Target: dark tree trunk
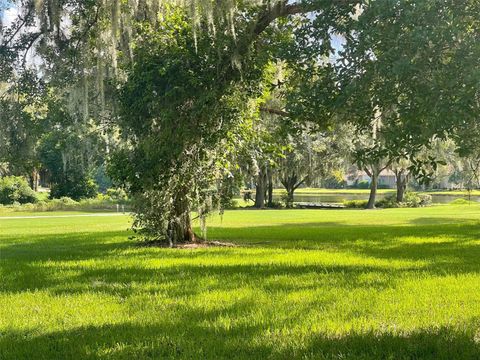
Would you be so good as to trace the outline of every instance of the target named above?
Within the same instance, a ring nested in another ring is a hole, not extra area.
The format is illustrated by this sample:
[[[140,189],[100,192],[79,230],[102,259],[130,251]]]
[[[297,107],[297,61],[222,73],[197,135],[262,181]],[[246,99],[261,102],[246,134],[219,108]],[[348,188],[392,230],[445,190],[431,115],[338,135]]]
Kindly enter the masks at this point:
[[[267,197],[267,206],[269,207],[273,207],[273,180],[272,171],[270,167],[268,170],[268,178]]]
[[[256,187],[255,198],[255,202],[254,207],[259,208],[264,208],[265,206],[265,200],[267,181],[267,177],[265,171],[261,168],[260,172],[257,177]]]
[[[190,203],[187,197],[183,193],[174,199],[174,215],[170,221],[168,228],[168,232],[169,246],[174,247],[177,243],[194,242],[198,239],[194,233],[192,227],[192,223],[190,213]]]
[[[294,199],[294,188],[291,188],[287,189],[286,207],[288,208],[292,208],[293,207]]]
[[[298,176],[295,174],[291,174],[293,175],[285,176],[282,180],[281,178],[281,182],[285,189],[287,193],[286,202],[286,206],[287,208],[291,208],[293,207],[294,199],[294,191],[305,182],[307,178],[305,178],[300,181],[298,181]]]
[[[404,173],[403,171],[397,171],[396,174],[396,189],[397,187],[396,196],[396,201],[399,202],[403,202],[404,198],[405,190],[406,192],[407,177]]]
[[[35,191],[38,191],[39,179],[39,174],[37,170],[38,169],[33,169],[30,175],[30,184],[31,188]]]
[[[366,209],[374,209],[375,207],[375,203],[377,190],[378,184],[378,177],[379,173],[374,170],[371,174],[370,193],[369,198]]]
[[[297,176],[294,174],[289,176],[285,176],[281,181],[281,182],[285,189],[287,193],[286,200],[286,206],[287,208],[291,208],[293,207],[294,197],[295,185],[297,180]]]

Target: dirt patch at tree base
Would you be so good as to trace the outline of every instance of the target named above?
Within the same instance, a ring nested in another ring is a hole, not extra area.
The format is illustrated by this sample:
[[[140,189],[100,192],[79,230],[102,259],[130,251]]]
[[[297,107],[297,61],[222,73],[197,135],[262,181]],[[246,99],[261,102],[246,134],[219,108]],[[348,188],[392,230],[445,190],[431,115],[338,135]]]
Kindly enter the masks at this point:
[[[205,241],[203,242],[190,243],[178,244],[177,243],[176,248],[180,248],[189,249],[196,248],[217,247],[238,247],[238,245],[231,243],[216,241]]]
[[[199,248],[220,247],[238,247],[238,245],[233,243],[224,242],[218,241],[202,241],[200,242],[192,242],[176,244],[173,248],[182,249],[194,249]],[[162,241],[150,241],[146,242],[142,242],[139,246],[146,247],[152,247],[171,248],[169,244]]]

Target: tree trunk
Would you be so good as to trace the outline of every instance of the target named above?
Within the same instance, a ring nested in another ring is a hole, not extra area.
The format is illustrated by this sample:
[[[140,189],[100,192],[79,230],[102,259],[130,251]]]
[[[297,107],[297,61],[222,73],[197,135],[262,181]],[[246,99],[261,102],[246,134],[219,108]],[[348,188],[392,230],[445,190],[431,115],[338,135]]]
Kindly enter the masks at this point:
[[[265,206],[266,183],[266,177],[265,170],[261,169],[259,174],[258,175],[256,185],[255,202],[254,207],[259,208],[264,208]]]
[[[287,190],[286,206],[287,208],[291,208],[293,207],[294,199],[294,188],[292,187],[288,189]]]
[[[34,168],[31,173],[30,176],[30,185],[31,187],[35,192],[38,191],[39,179],[39,173],[36,168]]]
[[[378,174],[376,171],[372,171],[371,181],[370,186],[370,192],[369,199],[367,205],[367,209],[374,209],[375,207],[375,203],[377,190],[378,182]]]
[[[403,171],[401,171],[396,174],[396,185],[397,189],[396,196],[396,201],[399,202],[403,202],[404,198],[405,190],[406,192],[407,176],[403,175]]]
[[[272,172],[270,167],[268,170],[268,180],[267,199],[267,206],[269,207],[273,207],[273,185]]]
[[[168,233],[169,245],[172,247],[179,243],[190,242],[194,242],[199,239],[195,235],[192,228],[192,223],[190,213],[190,203],[187,197],[183,193],[174,199],[174,213],[169,223],[168,228]]]
[[[291,208],[293,207],[294,197],[294,192],[296,188],[295,185],[296,185],[297,177],[295,174],[288,176],[287,174],[282,180],[281,178],[281,182],[285,189],[287,193],[286,199],[285,199],[287,208]]]
[[[38,191],[39,183],[40,179],[40,175],[37,169],[34,170],[35,176],[35,183],[34,190],[37,191]]]

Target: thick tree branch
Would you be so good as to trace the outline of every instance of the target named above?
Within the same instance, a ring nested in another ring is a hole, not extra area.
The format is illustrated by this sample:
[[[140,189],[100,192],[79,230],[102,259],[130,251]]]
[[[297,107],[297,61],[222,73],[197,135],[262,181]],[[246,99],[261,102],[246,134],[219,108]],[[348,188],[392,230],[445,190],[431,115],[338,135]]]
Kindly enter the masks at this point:
[[[382,167],[380,169],[379,173],[380,173],[389,167],[390,167],[391,163],[392,165],[393,160],[391,159],[389,159],[386,164]]]
[[[285,117],[289,117],[291,115],[287,112],[279,109],[276,109],[264,106],[261,106],[260,109],[261,112],[277,115]]]
[[[244,38],[240,40],[237,50],[237,53],[241,56],[246,54],[251,43],[263,32],[264,32],[271,23],[278,18],[285,17],[291,15],[309,12],[315,10],[314,8],[305,6],[297,3],[288,4],[288,0],[282,0],[277,2],[274,6],[265,6],[258,16],[256,21],[251,25]]]
[[[33,34],[24,51],[22,63],[22,66],[25,66],[27,59],[28,53],[34,44],[40,37],[43,33],[43,31],[40,31],[40,32]]]
[[[304,178],[299,182],[295,185],[293,189],[295,190],[305,182],[308,178],[308,176]]]
[[[309,12],[321,10],[327,2],[319,1],[312,4],[288,3],[288,0],[282,0],[277,2],[272,6],[264,5],[256,20],[249,27],[243,37],[239,39],[235,54],[237,56],[243,57],[248,53],[250,46],[268,27],[272,22],[279,18],[286,17],[291,15],[308,13]],[[346,3],[350,0],[335,0],[339,3]]]

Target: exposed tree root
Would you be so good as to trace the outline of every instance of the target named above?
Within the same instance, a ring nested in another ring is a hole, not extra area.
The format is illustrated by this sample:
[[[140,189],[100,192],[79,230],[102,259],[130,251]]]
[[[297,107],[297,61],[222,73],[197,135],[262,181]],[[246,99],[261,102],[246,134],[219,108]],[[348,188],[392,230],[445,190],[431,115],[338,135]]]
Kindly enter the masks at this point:
[[[238,247],[238,245],[233,243],[224,242],[218,241],[205,241],[200,239],[196,236],[196,241],[192,242],[185,242],[176,244],[173,248],[182,249],[194,249],[198,248],[219,247]],[[167,248],[171,248],[169,244],[163,241],[153,240],[155,241],[148,241],[140,243],[139,242],[139,246],[144,247],[154,247]]]

